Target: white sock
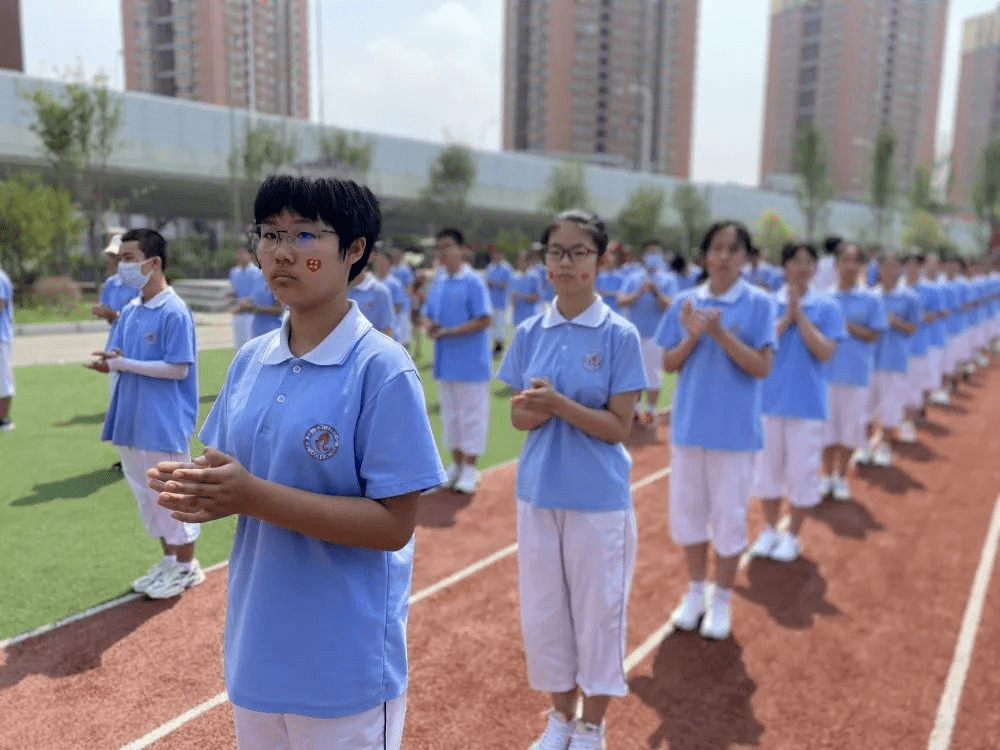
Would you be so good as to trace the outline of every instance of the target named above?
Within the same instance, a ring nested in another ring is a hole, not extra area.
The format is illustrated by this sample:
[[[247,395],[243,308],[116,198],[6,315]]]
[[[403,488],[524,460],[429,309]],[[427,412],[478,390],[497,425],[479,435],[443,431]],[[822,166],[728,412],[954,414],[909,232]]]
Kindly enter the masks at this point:
[[[705,581],[690,581],[688,587],[688,593],[696,597],[703,597],[705,590]]]
[[[731,589],[722,588],[716,585],[713,592],[713,603],[728,607],[730,603],[732,591]]]
[[[193,559],[192,561],[182,562],[177,562],[176,565],[177,568],[185,572],[191,571],[193,564]]]
[[[168,565],[172,567],[176,567],[177,565],[176,555],[168,555],[164,554],[163,559]]]
[[[646,411],[650,414],[651,414],[655,415],[657,411],[656,406],[655,404],[649,404],[647,403],[646,407]]]

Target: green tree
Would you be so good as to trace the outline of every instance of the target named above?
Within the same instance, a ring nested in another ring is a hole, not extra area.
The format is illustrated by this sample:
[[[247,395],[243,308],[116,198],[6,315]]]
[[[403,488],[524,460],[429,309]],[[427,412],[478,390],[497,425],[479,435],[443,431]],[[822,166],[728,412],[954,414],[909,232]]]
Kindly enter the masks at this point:
[[[236,228],[245,227],[243,208],[250,200],[264,177],[275,172],[281,167],[293,164],[297,158],[299,147],[296,133],[289,133],[284,123],[279,124],[262,121],[255,122],[247,118],[241,138],[233,140],[228,161],[230,176],[233,187],[233,220]]]
[[[813,241],[825,218],[826,207],[832,196],[832,189],[829,180],[829,164],[825,145],[821,133],[811,121],[798,129],[793,160],[794,170],[798,178],[796,197],[806,223],[806,238]]]
[[[678,216],[679,225],[682,231],[682,252],[688,256],[700,242],[712,221],[712,216],[707,188],[700,192],[692,183],[684,182],[676,187],[672,195],[672,205]]]
[[[39,176],[28,173],[21,173],[0,182],[0,265],[9,272],[14,286],[23,294],[32,277],[43,271],[60,268],[61,260],[55,257],[54,246],[57,237],[78,234],[86,225],[86,218],[82,216],[67,190],[54,187],[43,182]]]
[[[981,240],[986,241],[990,237],[1000,212],[1000,165],[1000,139],[995,139],[986,146],[981,154],[971,197],[976,214],[981,224]]]
[[[943,245],[951,244],[949,239],[942,229],[939,219],[932,212],[925,210],[915,210],[909,216],[903,233],[902,240],[903,245],[908,247],[915,246],[926,252],[936,252]]]
[[[875,222],[876,243],[883,244],[885,240],[885,233],[887,222],[890,226],[898,180],[895,164],[895,154],[897,139],[894,131],[890,128],[883,128],[877,133],[873,149],[869,200]]]
[[[492,243],[499,247],[504,256],[510,263],[514,264],[517,256],[522,250],[530,250],[532,242],[530,236],[521,229],[517,228],[504,228],[499,230]]]
[[[931,182],[931,169],[924,165],[918,165],[914,170],[908,192],[908,200],[911,211],[925,211],[936,213],[940,206],[934,198]]]
[[[323,165],[332,169],[338,174],[363,181],[372,165],[375,147],[375,139],[362,134],[334,128],[324,128],[320,134],[321,161]]]
[[[586,179],[586,169],[583,163],[575,161],[566,161],[553,167],[550,173],[546,190],[540,203],[539,210],[547,219],[563,211],[573,208],[589,209],[591,205],[591,198]]]
[[[768,209],[762,215],[758,221],[753,235],[755,243],[761,250],[765,257],[773,261],[778,258],[784,245],[795,240],[797,236],[795,230],[791,228],[777,209]]]
[[[456,144],[452,144],[442,149],[437,158],[430,166],[428,180],[421,192],[421,197],[431,225],[437,225],[446,220],[464,219],[468,194],[475,182],[476,174],[475,158],[469,148]]]
[[[659,228],[661,215],[666,199],[664,192],[658,188],[642,186],[633,192],[619,214],[616,220],[616,230],[625,244],[636,247],[656,236]]]

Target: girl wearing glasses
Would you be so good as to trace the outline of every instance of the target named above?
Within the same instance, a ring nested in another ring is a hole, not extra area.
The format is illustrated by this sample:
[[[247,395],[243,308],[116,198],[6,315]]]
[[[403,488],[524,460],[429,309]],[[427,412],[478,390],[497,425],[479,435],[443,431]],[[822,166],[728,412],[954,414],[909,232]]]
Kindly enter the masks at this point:
[[[571,211],[559,215],[543,236],[547,272],[556,292],[553,305],[544,313],[524,321],[518,328],[497,376],[514,390],[510,415],[514,427],[528,432],[519,460],[516,490],[520,610],[529,683],[533,689],[551,694],[552,707],[546,728],[533,749],[578,750],[605,748],[603,719],[611,697],[627,695],[624,659],[627,602],[635,561],[637,537],[629,484],[630,458],[622,443],[630,428],[634,406],[646,384],[636,327],[609,309],[595,291],[595,278],[609,239],[601,218],[589,212]],[[574,722],[578,694],[583,693],[583,719]]]
[[[206,452],[192,464],[162,463],[150,473],[150,486],[159,491],[159,502],[183,521],[202,522],[238,515],[229,568],[225,638],[225,675],[240,749],[400,748],[407,682],[405,633],[413,554],[412,536],[420,492],[440,484],[445,476],[431,432],[419,377],[405,349],[377,332],[348,295],[348,283],[364,269],[381,227],[380,208],[371,191],[348,180],[270,176],[258,190],[253,212],[260,224],[255,251],[276,296],[291,312],[281,329],[247,342],[233,361],[222,389],[200,433]]]

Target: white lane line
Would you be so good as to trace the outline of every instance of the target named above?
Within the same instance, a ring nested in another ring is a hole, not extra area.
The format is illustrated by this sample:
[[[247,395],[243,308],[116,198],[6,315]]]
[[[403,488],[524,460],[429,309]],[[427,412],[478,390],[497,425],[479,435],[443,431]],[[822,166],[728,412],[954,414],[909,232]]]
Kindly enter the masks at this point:
[[[928,744],[928,750],[946,750],[950,745],[966,677],[969,669],[984,605],[1000,542],[1000,497],[995,505],[961,625],[952,662],[949,670]]]
[[[193,708],[140,738],[122,747],[121,750],[142,750],[210,710],[226,701],[227,695],[224,691],[211,699]],[[514,543],[413,594],[408,602],[412,605],[427,598],[441,590],[475,574],[516,552],[518,544]],[[635,491],[669,475],[671,470],[667,466],[632,484],[631,489]],[[650,650],[661,640],[662,636],[650,646]]]

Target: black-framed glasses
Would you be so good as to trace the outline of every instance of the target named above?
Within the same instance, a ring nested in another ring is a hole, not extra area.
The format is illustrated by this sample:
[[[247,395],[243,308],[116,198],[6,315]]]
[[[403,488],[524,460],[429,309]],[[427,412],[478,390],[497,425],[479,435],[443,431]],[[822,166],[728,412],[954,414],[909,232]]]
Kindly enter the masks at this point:
[[[563,258],[569,258],[571,262],[575,263],[582,262],[589,254],[597,254],[596,250],[588,248],[580,244],[566,248],[559,245],[550,244],[544,251],[545,261],[552,262],[561,262]]]
[[[258,225],[250,233],[250,240],[253,251],[260,253],[269,253],[274,252],[283,240],[293,249],[303,252],[309,251],[318,240],[320,234],[336,234],[336,231],[321,229],[300,229],[291,231],[277,230]]]

